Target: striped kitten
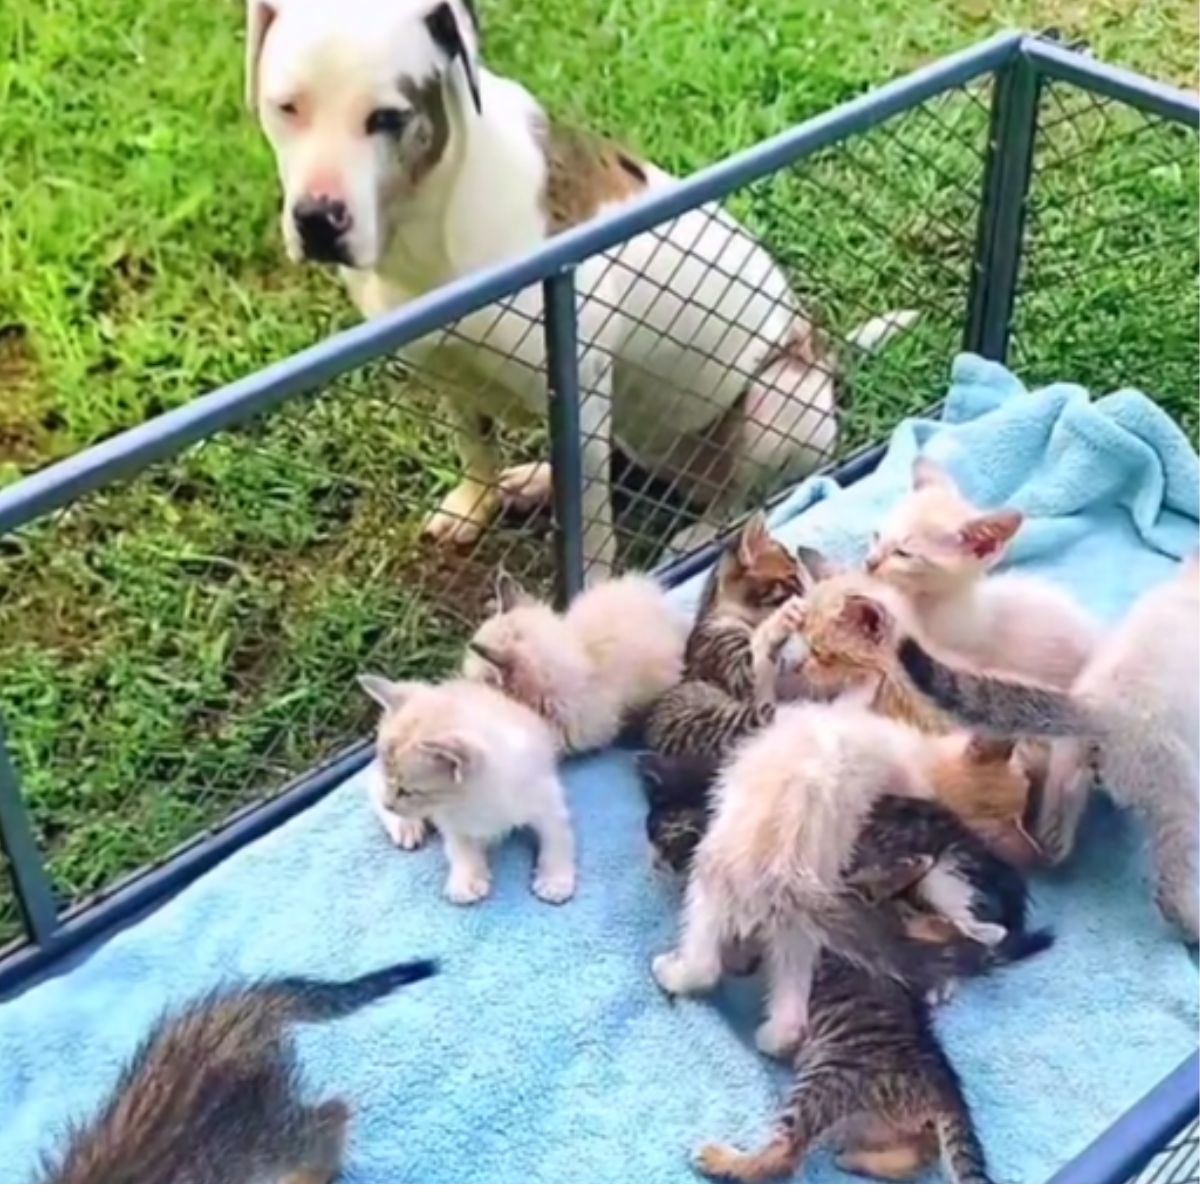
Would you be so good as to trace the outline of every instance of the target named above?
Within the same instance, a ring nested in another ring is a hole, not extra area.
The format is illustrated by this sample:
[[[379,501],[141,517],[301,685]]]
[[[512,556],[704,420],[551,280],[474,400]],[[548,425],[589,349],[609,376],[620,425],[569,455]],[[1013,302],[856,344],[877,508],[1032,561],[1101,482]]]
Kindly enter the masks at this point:
[[[812,1148],[829,1141],[839,1147],[838,1165],[847,1171],[900,1181],[918,1175],[940,1154],[954,1183],[990,1183],[985,1159],[958,1076],[937,1038],[926,1001],[897,981],[874,976],[825,951],[817,964],[808,1029],[794,1060],[794,1083],[786,1106],[767,1145],[749,1154],[724,1145],[705,1145],[695,1156],[696,1167],[706,1176],[723,1181],[760,1182],[792,1175]]]
[[[1200,933],[1197,887],[1200,847],[1200,561],[1194,556],[1172,577],[1144,594],[1108,635],[1069,692],[1043,688],[1012,678],[960,671],[933,658],[915,639],[902,640],[898,656],[918,688],[963,722],[1002,734],[1056,737],[1039,819],[1044,824],[1040,832],[1048,851],[1060,859],[1070,851],[1092,782],[1100,783],[1118,804],[1135,811],[1149,827],[1156,877],[1156,900],[1161,913],[1194,943]]]
[[[725,549],[708,580],[685,652],[683,680],[669,691],[652,707],[643,729],[647,746],[662,753],[721,755],[745,735],[768,724],[774,713],[777,659],[790,634],[797,611],[787,601],[800,596],[815,581],[803,561],[796,558],[768,533],[763,513],[757,513],[747,522],[734,544]]]
[[[341,982],[292,977],[215,990],[157,1022],[126,1065],[109,1099],[94,1117],[69,1129],[62,1149],[43,1158],[42,1181],[54,1183],[188,1184],[329,1183],[340,1173],[349,1111],[342,1099],[332,1098],[313,1106],[304,1097],[302,1071],[288,1031],[292,1023],[329,1021],[344,1017],[406,985],[436,974],[436,963],[414,960]]]

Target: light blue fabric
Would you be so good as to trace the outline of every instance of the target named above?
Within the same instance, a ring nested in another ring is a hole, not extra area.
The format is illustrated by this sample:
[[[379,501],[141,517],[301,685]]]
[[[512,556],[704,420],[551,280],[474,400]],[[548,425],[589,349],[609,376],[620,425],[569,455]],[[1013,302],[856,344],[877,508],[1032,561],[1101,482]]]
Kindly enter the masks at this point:
[[[676,902],[650,872],[643,837],[643,804],[626,756],[614,752],[565,768],[581,850],[580,893],[565,909],[550,908],[530,896],[528,844],[514,840],[494,855],[495,894],[477,909],[454,909],[439,897],[445,867],[437,846],[411,856],[390,848],[369,812],[358,780],[227,862],[142,923],[112,940],[76,970],[0,1007],[0,1180],[21,1181],[65,1117],[92,1109],[155,1014],[224,978],[259,972],[311,972],[339,978],[409,956],[437,954],[445,973],[339,1024],[299,1032],[314,1093],[345,1092],[356,1104],[348,1174],[359,1181],[685,1182],[690,1151],[705,1139],[755,1144],[766,1134],[788,1079],[747,1045],[758,1001],[752,982],[729,985],[712,1002],[666,1002],[650,982],[648,959],[673,942]],[[1039,1181],[1079,1150],[1197,1046],[1197,971],[1151,907],[1138,836],[1124,816],[1102,808],[1087,826],[1081,853],[1068,869],[1036,884],[1037,921],[1055,926],[1060,942],[1048,955],[968,988],[938,1019],[949,1051],[963,1075],[995,1173],[1000,1180]],[[1103,618],[1111,619],[1197,542],[1197,461],[1182,435],[1144,397],[1127,391],[1090,405],[1079,388],[1063,385],[1028,394],[1008,372],[970,356],[956,361],[945,421],[902,424],[877,475],[845,492],[820,479],[804,485],[778,516],[786,535],[846,556],[860,552],[877,515],[904,489],[917,446],[946,461],[972,497],[986,503],[1013,502],[1031,514],[1013,560],[1063,581]],[[809,1182],[839,1178],[825,1154],[815,1154],[801,1177]]]

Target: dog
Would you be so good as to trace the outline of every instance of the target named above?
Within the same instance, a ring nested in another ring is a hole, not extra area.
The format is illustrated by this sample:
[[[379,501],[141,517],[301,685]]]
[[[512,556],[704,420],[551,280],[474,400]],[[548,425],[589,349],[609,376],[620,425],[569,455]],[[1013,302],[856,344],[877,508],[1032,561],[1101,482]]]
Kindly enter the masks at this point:
[[[473,0],[247,0],[247,98],[274,150],[283,191],[282,236],[292,260],[335,264],[363,317],[377,316],[472,272],[528,253],[561,231],[675,184],[671,176],[609,141],[555,123],[523,86],[486,70],[480,59],[480,28]],[[614,550],[610,473],[613,445],[651,475],[672,480],[706,515],[689,539],[693,545],[736,516],[750,493],[795,477],[828,460],[838,442],[837,357],[824,334],[806,317],[780,266],[726,211],[714,205],[686,213],[578,266],[579,385],[584,477],[584,554],[590,580],[610,573]],[[540,286],[530,287],[402,350],[403,360],[444,380],[464,475],[424,526],[435,541],[469,546],[503,506],[530,509],[551,497],[551,468],[543,462],[503,468],[487,436],[495,419],[544,418],[548,397]],[[869,321],[845,340],[867,353],[917,318],[903,311]]]

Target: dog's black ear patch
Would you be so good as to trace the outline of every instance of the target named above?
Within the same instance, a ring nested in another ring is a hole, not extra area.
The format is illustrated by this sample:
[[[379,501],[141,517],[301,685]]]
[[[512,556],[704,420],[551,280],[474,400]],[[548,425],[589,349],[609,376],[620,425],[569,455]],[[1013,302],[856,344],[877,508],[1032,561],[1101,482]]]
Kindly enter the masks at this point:
[[[457,58],[461,61],[473,103],[477,113],[481,112],[481,103],[478,82],[473,61],[461,33],[453,6],[447,0],[443,0],[425,18],[426,27],[434,41],[445,54],[451,63]],[[477,25],[473,4],[467,0],[465,6],[472,20]]]

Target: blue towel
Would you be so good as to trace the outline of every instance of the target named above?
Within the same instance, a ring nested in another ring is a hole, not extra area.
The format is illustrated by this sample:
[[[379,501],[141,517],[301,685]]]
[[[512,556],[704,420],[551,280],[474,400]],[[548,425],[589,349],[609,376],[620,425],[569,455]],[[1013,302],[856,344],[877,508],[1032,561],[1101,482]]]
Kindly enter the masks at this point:
[[[355,1105],[347,1175],[355,1181],[689,1182],[689,1152],[711,1138],[755,1145],[766,1135],[787,1081],[787,1071],[757,1056],[749,1042],[759,999],[752,980],[728,984],[712,1000],[667,1003],[649,979],[648,960],[675,938],[677,898],[651,874],[643,838],[644,804],[626,756],[614,751],[564,768],[580,844],[580,891],[573,903],[555,910],[530,896],[530,846],[516,839],[494,854],[495,893],[477,909],[455,909],[439,897],[445,868],[437,845],[411,856],[390,847],[370,814],[359,779],[223,864],[145,921],[114,938],[78,968],[0,1007],[0,1180],[23,1181],[67,1117],[87,1113],[109,1089],[121,1064],[164,1004],[178,1004],[220,980],[265,972],[310,972],[340,978],[413,955],[439,955],[445,972],[338,1024],[300,1029],[297,1036],[314,1094],[345,1093]],[[1197,1046],[1197,977],[1188,955],[1161,923],[1151,904],[1139,835],[1125,815],[1102,807],[1087,824],[1080,853],[1066,870],[1036,883],[1037,921],[1055,926],[1060,943],[1047,955],[968,987],[937,1019],[949,1052],[959,1067],[996,1175],[1000,1180],[1041,1181],[1098,1134]],[[1012,559],[1061,580],[1104,619],[1116,618],[1135,594],[1162,577],[1197,541],[1197,460],[1183,437],[1145,397],[1126,391],[1090,405],[1080,389],[1063,385],[1028,394],[1009,372],[970,356],[957,360],[943,422],[911,421],[898,428],[877,475],[844,492],[827,480],[809,481],[776,516],[786,535],[843,555],[860,553],[878,514],[903,491],[918,447],[947,462],[969,493],[985,504],[1011,501],[1031,514]],[[820,1151],[803,1168],[807,1182],[843,1179]]]

